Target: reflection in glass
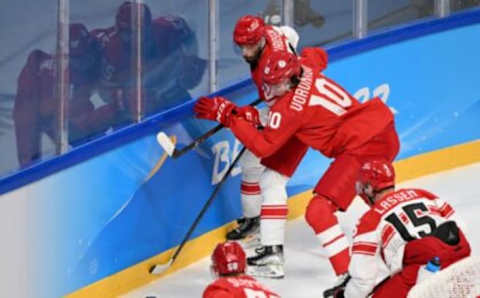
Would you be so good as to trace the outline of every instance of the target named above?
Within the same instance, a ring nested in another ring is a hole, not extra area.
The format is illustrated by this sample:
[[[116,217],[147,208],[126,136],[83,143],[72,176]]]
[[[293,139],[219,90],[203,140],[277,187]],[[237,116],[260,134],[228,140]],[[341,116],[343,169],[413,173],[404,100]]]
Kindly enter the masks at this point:
[[[369,0],[368,5],[368,26],[369,30],[372,30],[380,28],[386,28],[395,25],[409,22],[414,20],[432,16],[434,15],[434,0],[400,0],[402,1],[394,0]]]
[[[36,1],[18,0],[13,2],[7,2],[0,11],[0,38],[1,42],[0,53],[0,146],[2,150],[0,157],[0,175],[4,175],[19,168],[18,154],[16,138],[16,128],[17,124],[14,118],[14,108],[16,104],[18,78],[29,56],[36,57],[34,50],[40,50],[44,53],[54,53],[56,42],[56,31],[57,25],[56,12],[57,0],[40,0]],[[52,156],[55,152],[54,144],[49,139],[40,150],[45,154]],[[40,112],[39,106],[33,101],[31,111],[35,119],[35,114]],[[34,90],[26,90],[22,91],[34,94]],[[49,90],[52,94],[55,90]],[[23,105],[29,105],[28,101]]]
[[[312,7],[311,0],[294,0],[293,6],[294,8],[294,25],[297,27],[303,27],[309,25],[315,28],[319,28],[323,26],[325,22],[325,17]],[[264,20],[267,24],[276,25],[282,25],[282,13],[281,9],[282,1],[276,0],[269,0],[265,9],[262,14]]]
[[[170,108],[183,102],[190,98],[188,91],[198,85],[206,67],[206,61],[198,57],[196,51],[196,36],[183,17],[169,15],[153,18],[150,8],[145,4],[136,4],[132,2],[124,2],[119,8],[115,17],[115,26],[106,29],[97,30],[95,34],[101,42],[103,49],[103,57],[101,65],[100,96],[106,102],[117,102],[119,109],[119,116],[118,123],[132,123],[138,113],[149,115]],[[139,14],[135,13],[136,6],[139,6]],[[142,103],[139,108],[138,101]],[[138,86],[139,77],[141,81]],[[136,57],[136,52],[140,57]]]
[[[42,135],[44,134],[53,141],[57,139],[58,125],[57,117],[59,98],[55,93],[57,81],[56,65],[57,61],[53,55],[41,50],[37,49],[30,53],[18,77],[17,91],[13,113],[16,135],[18,161],[22,167],[41,157]],[[84,136],[92,133],[103,121],[102,117],[95,117],[96,112],[90,98],[94,90],[99,74],[100,51],[97,43],[90,35],[83,24],[70,24],[69,31],[70,38],[69,47],[70,56],[68,69],[70,81],[69,104],[69,122],[70,133],[72,137]]]
[[[450,0],[450,10],[453,12],[459,11],[467,9],[474,8],[480,6],[480,0]]]
[[[353,7],[353,1],[349,0],[327,1],[294,0],[294,24],[296,29],[300,36],[300,48],[313,45],[322,46],[329,43],[352,39]]]

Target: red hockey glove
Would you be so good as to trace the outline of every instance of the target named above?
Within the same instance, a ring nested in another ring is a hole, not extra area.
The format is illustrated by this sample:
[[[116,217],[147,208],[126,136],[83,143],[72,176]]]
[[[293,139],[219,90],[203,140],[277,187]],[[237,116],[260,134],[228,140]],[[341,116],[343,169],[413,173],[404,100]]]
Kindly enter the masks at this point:
[[[235,108],[236,115],[237,115],[250,122],[254,125],[258,127],[259,126],[261,126],[260,116],[258,110],[255,108],[251,106],[246,106],[242,107],[239,107]]]
[[[230,123],[233,110],[237,107],[233,103],[222,97],[219,96],[211,98],[205,97],[201,97],[197,102],[194,107],[195,116],[198,118],[210,120],[219,122],[225,126],[228,127]]]

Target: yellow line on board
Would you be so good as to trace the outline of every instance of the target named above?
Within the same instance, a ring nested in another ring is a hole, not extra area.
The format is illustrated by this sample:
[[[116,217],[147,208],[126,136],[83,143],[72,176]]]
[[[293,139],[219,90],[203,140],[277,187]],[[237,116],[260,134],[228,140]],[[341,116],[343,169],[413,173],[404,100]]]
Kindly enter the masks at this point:
[[[76,291],[65,297],[76,298],[116,297],[120,295],[142,286],[158,278],[169,274],[187,266],[209,255],[217,243],[225,240],[226,233],[233,224],[233,222],[216,229],[187,242],[181,254],[174,264],[163,275],[153,276],[148,273],[149,268],[154,264],[167,262],[175,248],[168,250],[157,255]],[[397,176],[397,182],[413,179],[422,176],[474,163],[480,161],[480,140],[474,141],[414,156],[398,161],[394,164]],[[288,199],[289,212],[288,219],[291,220],[303,215],[313,191],[309,190],[293,196]]]

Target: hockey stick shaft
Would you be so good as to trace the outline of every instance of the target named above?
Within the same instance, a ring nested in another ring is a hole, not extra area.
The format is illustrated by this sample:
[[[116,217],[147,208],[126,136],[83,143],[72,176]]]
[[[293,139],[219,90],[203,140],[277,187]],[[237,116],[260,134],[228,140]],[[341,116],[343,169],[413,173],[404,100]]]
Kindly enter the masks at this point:
[[[219,191],[224,182],[228,179],[228,177],[233,169],[236,165],[238,161],[246,150],[245,146],[239,153],[230,166],[225,174],[217,185],[207,201],[206,202],[192,225],[182,241],[179,247],[172,257],[172,263],[176,258],[191,235],[200,221],[203,217],[205,213],[208,209]]]
[[[218,124],[218,125],[211,129],[188,145],[183,148],[179,150],[175,149],[174,152],[172,156],[174,158],[178,158],[186,153],[192,149],[196,148],[198,145],[202,143],[211,136],[213,135],[223,128],[223,124]]]
[[[180,244],[169,261],[166,265],[161,265],[159,264],[155,265],[150,269],[150,273],[157,274],[164,272],[167,269],[174,263],[177,257],[195,229],[202,218],[212,203],[224,182],[228,179],[228,177],[234,168],[245,151],[247,147],[244,147],[235,158],[225,174],[217,185],[197,216],[195,220],[182,240]]]
[[[201,136],[194,140],[193,142],[181,149],[175,149],[172,155],[173,158],[178,158],[186,153],[192,149],[196,148],[199,144],[203,143],[208,138],[216,133],[224,127],[221,123],[205,133]],[[258,99],[248,105],[252,106],[256,106],[263,101],[260,99]]]

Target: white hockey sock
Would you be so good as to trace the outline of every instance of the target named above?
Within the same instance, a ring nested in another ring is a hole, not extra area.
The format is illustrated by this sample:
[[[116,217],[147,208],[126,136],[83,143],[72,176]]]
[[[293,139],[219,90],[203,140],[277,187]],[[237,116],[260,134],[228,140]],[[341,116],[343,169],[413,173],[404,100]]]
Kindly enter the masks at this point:
[[[263,200],[259,183],[261,177],[265,170],[265,167],[260,163],[260,159],[255,156],[254,154],[247,150],[241,158],[240,163],[242,169],[241,196],[241,200],[243,215],[244,217],[249,218],[260,216],[260,211]]]
[[[260,212],[262,203],[262,198],[259,184],[254,182],[253,183],[242,181],[241,186],[241,201],[243,213],[243,217],[250,218],[260,216]]]
[[[260,227],[261,241],[262,245],[283,245],[285,236],[285,225],[287,217],[288,211],[288,207],[285,203],[285,205],[262,205]]]
[[[267,169],[260,179],[260,184],[264,201],[262,205],[261,212],[260,232],[262,245],[283,245],[285,236],[285,227],[288,211],[286,187],[288,177],[282,175],[277,172],[267,168]]]

